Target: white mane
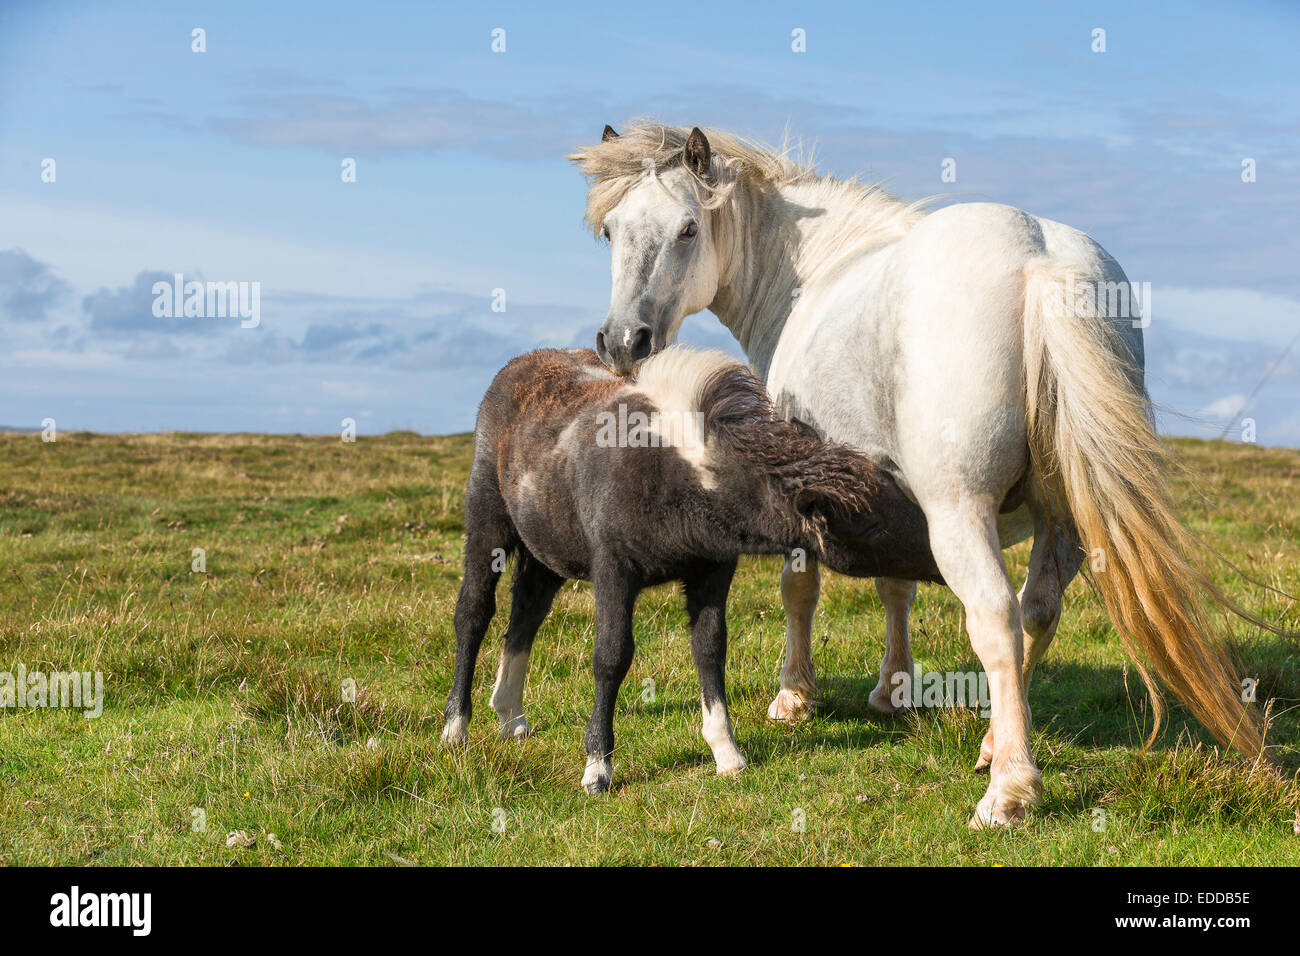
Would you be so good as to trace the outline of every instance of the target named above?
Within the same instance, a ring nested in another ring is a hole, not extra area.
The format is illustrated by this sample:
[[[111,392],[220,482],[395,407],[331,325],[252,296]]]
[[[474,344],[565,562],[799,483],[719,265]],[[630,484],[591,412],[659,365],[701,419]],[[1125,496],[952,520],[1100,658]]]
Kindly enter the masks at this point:
[[[720,371],[733,366],[748,369],[745,363],[718,349],[699,350],[679,345],[673,345],[647,358],[636,370],[632,388],[650,398],[657,408],[666,411],[697,412],[702,410],[701,400],[704,386]]]

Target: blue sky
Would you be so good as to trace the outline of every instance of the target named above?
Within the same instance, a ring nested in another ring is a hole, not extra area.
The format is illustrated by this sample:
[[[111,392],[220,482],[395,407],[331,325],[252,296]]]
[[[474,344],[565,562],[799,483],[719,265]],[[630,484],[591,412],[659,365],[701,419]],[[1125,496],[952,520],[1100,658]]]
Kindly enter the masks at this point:
[[[1217,436],[1300,328],[1300,69],[1300,5],[1010,4],[991,14],[963,4],[845,5],[655,3],[648,5],[346,4],[55,3],[0,3],[0,425],[34,427],[50,416],[64,429],[330,432],[351,416],[363,434],[409,427],[426,433],[468,430],[485,384],[509,356],[538,345],[589,345],[609,303],[608,253],[581,226],[584,184],[563,154],[636,115],[729,129],[776,141],[786,129],[815,145],[823,169],[883,181],[901,196],[1006,202],[1086,230],[1152,291],[1148,381],[1168,431]],[[261,283],[261,325],[152,317],[152,280],[178,271],[193,279]],[[1277,366],[1248,409],[1260,443],[1300,445],[1300,346]],[[728,332],[708,313],[687,320],[684,340],[735,349]],[[957,182],[940,182],[943,158],[957,160]],[[357,182],[341,182],[342,159],[356,159]],[[206,53],[191,52],[193,28],[206,31]],[[506,52],[492,52],[492,29],[505,29]],[[793,29],[805,30],[807,52],[791,51]],[[1096,27],[1106,29],[1106,52],[1090,50]],[[493,289],[505,289],[506,312],[492,312]],[[1241,179],[1245,157],[1256,160],[1256,182]],[[55,182],[41,181],[44,159],[55,160]]]

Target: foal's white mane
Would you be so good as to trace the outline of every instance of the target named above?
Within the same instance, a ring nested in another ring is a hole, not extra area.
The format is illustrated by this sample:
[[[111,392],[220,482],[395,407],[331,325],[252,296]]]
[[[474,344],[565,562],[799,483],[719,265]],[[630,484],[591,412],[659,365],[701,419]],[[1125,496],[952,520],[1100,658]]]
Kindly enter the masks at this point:
[[[727,353],[716,349],[693,349],[678,345],[672,345],[648,358],[639,365],[629,387],[650,397],[657,407],[663,410],[694,412],[701,411],[704,388],[718,373],[732,367],[748,370],[745,364]]]
[[[648,173],[656,178],[676,166],[685,170],[700,205],[711,214],[710,225],[719,248],[726,251],[727,274],[720,277],[719,307],[740,306],[739,313],[726,320],[756,365],[762,366],[763,339],[780,330],[770,327],[771,316],[787,316],[793,305],[796,289],[806,288],[848,258],[899,238],[925,215],[924,202],[908,203],[893,196],[879,186],[817,172],[811,153],[805,159],[798,141],[775,148],[719,130],[705,129],[712,153],[711,179],[697,177],[682,161],[690,129],[641,120],[633,122],[617,137],[578,149],[567,158],[581,169],[589,183],[585,221],[597,236],[606,217]]]

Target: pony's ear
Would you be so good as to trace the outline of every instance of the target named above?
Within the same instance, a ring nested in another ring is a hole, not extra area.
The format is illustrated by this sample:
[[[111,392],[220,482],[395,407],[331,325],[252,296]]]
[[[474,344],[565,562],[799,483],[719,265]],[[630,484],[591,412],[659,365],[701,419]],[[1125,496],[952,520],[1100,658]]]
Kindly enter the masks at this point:
[[[684,149],[684,157],[686,166],[697,176],[706,181],[711,178],[711,149],[705,134],[697,127],[693,127]]]
[[[601,141],[603,143],[619,137],[619,135],[613,127],[608,124],[606,124],[603,131]]]

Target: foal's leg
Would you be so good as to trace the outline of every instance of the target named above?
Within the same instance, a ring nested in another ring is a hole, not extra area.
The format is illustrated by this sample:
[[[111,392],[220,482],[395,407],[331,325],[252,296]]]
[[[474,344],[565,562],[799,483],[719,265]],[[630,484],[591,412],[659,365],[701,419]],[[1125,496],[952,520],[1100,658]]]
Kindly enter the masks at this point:
[[[732,726],[729,718],[725,683],[726,633],[726,601],[736,566],[735,561],[712,567],[698,577],[685,583],[687,609],[692,628],[692,649],[701,687],[703,737],[711,748],[718,774],[735,774],[748,765],[736,745]]]
[[[1042,781],[1029,749],[1030,722],[1025,699],[1022,665],[1024,658],[1020,606],[1002,559],[996,524],[997,502],[992,497],[982,496],[951,502],[931,503],[926,507],[932,550],[944,580],[964,605],[971,644],[987,673],[991,698],[993,745],[990,784],[969,824],[973,827],[1004,825],[1024,817],[1028,806],[1041,798]]]
[[[613,715],[618,691],[632,661],[634,650],[632,618],[638,588],[609,561],[598,559],[593,570],[593,587],[596,604],[596,640],[593,658],[593,670],[595,678],[595,701],[585,740],[587,761],[582,783],[587,792],[594,794],[609,790],[612,778],[612,754],[614,746]]]
[[[466,508],[467,537],[464,576],[454,616],[457,645],[453,684],[444,712],[443,742],[463,745],[468,739],[467,726],[472,713],[471,688],[477,655],[483,638],[495,612],[495,592],[504,556],[514,546],[516,537],[503,503],[493,487],[475,494],[472,482]]]
[[[564,580],[532,556],[525,547],[521,546],[514,575],[511,613],[490,703],[501,721],[501,739],[524,738],[532,732],[523,712],[522,697],[531,648],[537,631],[548,614],[554,599]]]
[[[916,592],[916,582],[889,578],[877,578],[875,582],[877,592],[885,611],[885,626],[886,648],[881,664],[879,682],[868,698],[868,706],[874,711],[885,714],[892,714],[902,709],[892,701],[896,688],[895,675],[904,674],[911,680],[913,665],[908,632],[908,617]]]
[[[1058,521],[1049,522],[1045,510],[1035,505],[1033,510],[1034,524],[1034,538],[1026,579],[1018,595],[1024,630],[1024,653],[1022,665],[1022,676],[1026,692],[1036,665],[1052,641],[1060,620],[1063,594],[1079,568],[1083,555],[1074,530]],[[993,733],[991,725],[982,743],[975,771],[987,769],[993,757],[994,745]],[[1032,716],[1026,699],[1026,712]]]
[[[799,571],[793,570],[791,558],[787,558],[781,576],[781,591],[787,626],[785,662],[780,674],[780,691],[768,709],[768,717],[775,720],[798,721],[810,716],[814,698],[814,673],[811,660],[811,635],[813,618],[819,598],[820,578],[819,564],[813,557],[807,557],[805,570]]]

